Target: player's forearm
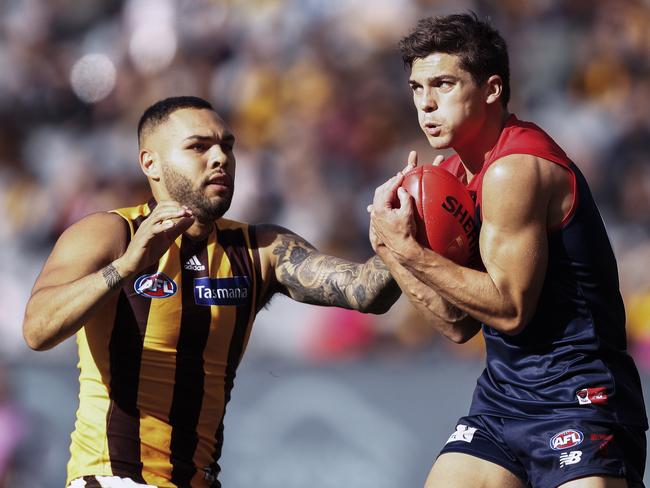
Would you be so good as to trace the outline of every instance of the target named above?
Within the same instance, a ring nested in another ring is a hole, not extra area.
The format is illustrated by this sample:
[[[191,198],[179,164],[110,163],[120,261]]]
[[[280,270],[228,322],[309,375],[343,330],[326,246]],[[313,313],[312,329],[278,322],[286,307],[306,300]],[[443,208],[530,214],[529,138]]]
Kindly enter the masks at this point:
[[[33,350],[45,350],[50,349],[74,334],[81,328],[89,316],[96,311],[113,292],[119,288],[123,278],[118,270],[119,265],[116,261],[98,271],[67,284],[42,288],[34,293],[27,304],[23,325],[23,334],[26,342]]]
[[[498,288],[488,273],[460,266],[434,252],[420,246],[414,246],[409,253],[396,256],[399,262],[417,278],[437,292],[441,297],[479,321],[501,332],[508,334],[515,334],[521,331],[525,325],[526,320],[522,305],[517,305],[511,297]]]
[[[292,234],[285,234],[272,253],[277,256],[276,275],[278,281],[292,298],[303,303],[339,307],[356,310],[365,313],[385,313],[397,299],[401,292],[388,270],[376,255],[363,264],[320,253],[308,243]]]
[[[480,329],[480,323],[444,299],[431,288],[417,278],[407,269],[402,266],[389,251],[384,251],[381,256],[385,263],[390,267],[391,273],[410,302],[422,317],[442,334],[453,342],[464,343],[476,334]]]
[[[361,266],[360,271],[349,289],[354,290],[351,294],[350,300],[352,304],[357,304],[354,308],[366,313],[382,314],[389,310],[391,306],[395,303],[401,294],[400,288],[387,267],[378,256],[374,256]]]

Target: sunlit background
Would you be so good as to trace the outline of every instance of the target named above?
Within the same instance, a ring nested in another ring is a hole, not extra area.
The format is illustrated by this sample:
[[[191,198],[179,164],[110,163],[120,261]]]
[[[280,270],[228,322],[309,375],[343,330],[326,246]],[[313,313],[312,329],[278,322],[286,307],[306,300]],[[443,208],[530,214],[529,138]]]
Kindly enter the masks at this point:
[[[274,222],[294,230],[325,251],[361,261],[369,257],[367,205],[375,187],[403,166],[408,150],[417,149],[424,163],[434,156],[419,130],[397,44],[420,17],[469,10],[490,17],[509,43],[513,86],[511,108],[522,119],[535,121],[553,135],[586,174],[605,220],[618,260],[628,316],[628,338],[646,387],[650,391],[650,7],[649,1],[539,0],[412,1],[402,0],[123,0],[3,0],[0,4],[0,199],[3,209],[0,230],[0,477],[9,488],[62,488],[70,434],[77,405],[76,348],[73,339],[44,354],[30,351],[23,343],[20,329],[24,305],[44,260],[61,231],[87,213],[140,203],[148,198],[148,188],[137,164],[136,123],[143,110],[161,97],[192,94],[209,99],[231,125],[237,137],[237,190],[229,217],[252,222]],[[259,317],[228,409],[222,478],[225,488],[420,487],[437,452],[467,409],[484,357],[479,339],[463,346],[447,344],[419,320],[405,300],[381,317],[296,304],[278,297]]]

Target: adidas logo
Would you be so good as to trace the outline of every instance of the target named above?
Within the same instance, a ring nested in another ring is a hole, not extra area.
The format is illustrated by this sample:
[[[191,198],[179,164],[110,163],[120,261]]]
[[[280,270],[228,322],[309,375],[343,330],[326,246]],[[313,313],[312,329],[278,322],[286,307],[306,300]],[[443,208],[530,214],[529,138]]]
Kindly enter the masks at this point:
[[[205,266],[200,262],[198,258],[194,255],[185,263],[184,268],[184,269],[188,270],[192,270],[196,271],[205,270]]]

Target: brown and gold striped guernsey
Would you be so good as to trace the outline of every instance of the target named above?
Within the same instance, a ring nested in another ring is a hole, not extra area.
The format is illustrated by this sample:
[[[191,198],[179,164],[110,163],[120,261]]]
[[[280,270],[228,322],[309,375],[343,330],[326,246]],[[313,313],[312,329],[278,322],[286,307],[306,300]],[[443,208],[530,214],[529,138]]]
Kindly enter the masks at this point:
[[[157,263],[125,282],[113,305],[96,314],[77,334],[80,362],[80,404],[71,443],[71,457],[68,467],[68,480],[89,475],[121,476],[160,487],[216,487],[223,436],[223,420],[238,365],[244,352],[258,307],[261,277],[259,256],[253,226],[220,218],[209,237],[200,243],[181,235]],[[129,239],[152,211],[155,201],[140,206],[115,210],[128,224]]]

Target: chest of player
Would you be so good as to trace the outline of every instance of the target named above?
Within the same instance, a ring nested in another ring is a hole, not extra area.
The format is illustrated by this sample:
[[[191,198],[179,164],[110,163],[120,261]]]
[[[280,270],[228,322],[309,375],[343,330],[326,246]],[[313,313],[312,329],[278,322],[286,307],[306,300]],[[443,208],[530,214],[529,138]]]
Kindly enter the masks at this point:
[[[191,331],[192,335],[207,335],[218,334],[218,329],[232,329],[236,322],[248,322],[252,317],[251,313],[256,288],[253,258],[247,245],[222,245],[212,236],[209,240],[199,243],[179,239],[161,258],[157,263],[138,273],[125,283],[123,290],[131,312],[145,341],[160,347],[174,348],[178,342],[180,330]]]

